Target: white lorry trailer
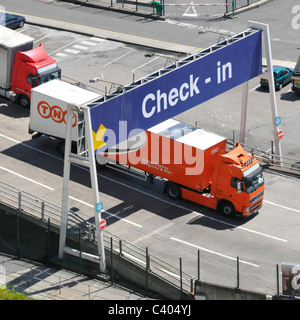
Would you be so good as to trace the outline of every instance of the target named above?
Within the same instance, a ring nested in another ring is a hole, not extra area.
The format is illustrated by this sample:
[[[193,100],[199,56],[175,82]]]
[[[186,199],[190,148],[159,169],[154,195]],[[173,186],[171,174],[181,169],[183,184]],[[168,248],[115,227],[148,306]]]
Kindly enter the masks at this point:
[[[68,103],[74,103],[78,105],[86,105],[90,107],[100,103],[98,101],[103,96],[63,81],[57,80],[53,80],[32,89],[30,116],[29,133],[33,134],[34,133],[38,136],[45,135],[59,139],[60,141],[58,148],[62,154],[64,151],[64,142],[66,134],[66,116]],[[73,114],[72,135],[72,141],[77,143],[78,137],[78,122],[82,119],[78,119],[78,115],[75,111]]]

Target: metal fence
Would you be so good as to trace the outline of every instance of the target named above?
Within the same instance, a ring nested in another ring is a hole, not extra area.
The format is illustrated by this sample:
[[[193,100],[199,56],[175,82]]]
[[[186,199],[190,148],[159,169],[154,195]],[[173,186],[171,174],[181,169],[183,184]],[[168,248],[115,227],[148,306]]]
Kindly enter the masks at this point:
[[[261,150],[261,149],[248,146],[242,143],[242,145],[247,152],[253,155],[264,163],[271,168],[276,169],[283,169],[292,174],[300,174],[300,160],[298,159],[288,157],[284,156],[280,156],[275,153],[274,141],[269,141],[270,147],[268,151]],[[227,139],[227,141],[229,148],[232,148],[236,142],[235,137],[235,133],[233,130],[233,139]]]
[[[104,233],[104,245],[106,249],[122,255],[133,262],[138,264],[146,270],[161,277],[166,281],[177,287],[183,292],[187,293],[191,292],[191,286],[194,280],[193,276],[183,271],[179,259],[177,267],[170,264],[149,252],[147,248],[142,248],[127,241],[105,230]],[[58,205],[20,190],[5,183],[0,181],[0,202],[4,203],[38,218],[44,221],[51,221],[52,224],[60,226],[61,207]],[[95,225],[86,221],[91,218],[82,213],[78,214],[69,209],[68,220],[68,232],[78,237],[80,231],[81,238],[96,242],[95,231]]]
[[[87,5],[103,6],[112,9],[122,8],[135,13],[143,12],[160,16],[162,15],[168,18],[174,17],[193,18],[209,18],[230,13],[236,10],[250,5],[261,0],[182,0],[77,0],[75,2]],[[63,0],[71,2],[75,0]]]
[[[25,260],[20,261],[9,256],[5,256],[3,260],[0,263],[0,267],[10,270],[15,270],[14,272],[5,275],[5,288],[13,292],[22,293],[29,297],[36,299],[70,300],[72,297],[83,300],[111,300],[112,298],[119,300],[146,299],[143,295],[136,292],[132,294],[131,290],[119,285],[114,284],[113,286],[108,283],[96,282],[84,276],[76,274],[71,275],[63,270],[58,270],[42,265],[36,265],[23,261]]]

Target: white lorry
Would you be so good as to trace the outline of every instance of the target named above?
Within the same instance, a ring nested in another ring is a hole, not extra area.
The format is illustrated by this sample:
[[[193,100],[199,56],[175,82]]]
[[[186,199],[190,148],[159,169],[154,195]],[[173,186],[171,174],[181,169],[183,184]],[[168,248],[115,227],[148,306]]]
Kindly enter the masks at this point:
[[[64,142],[66,134],[66,123],[67,103],[75,103],[78,105],[86,105],[90,107],[95,106],[102,97],[101,95],[63,81],[57,80],[53,80],[32,89],[30,116],[29,133],[38,136],[45,135],[56,138],[60,141],[58,149],[63,155],[64,151]],[[82,119],[78,119],[78,115],[75,111],[73,114],[73,120],[72,141],[77,143],[78,137],[78,122]]]

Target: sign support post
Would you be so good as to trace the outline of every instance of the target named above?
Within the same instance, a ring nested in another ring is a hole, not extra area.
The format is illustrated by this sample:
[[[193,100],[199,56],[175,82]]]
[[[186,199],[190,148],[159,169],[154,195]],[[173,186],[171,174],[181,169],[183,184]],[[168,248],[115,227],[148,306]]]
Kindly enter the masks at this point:
[[[72,104],[68,104],[67,115],[67,128],[65,144],[64,170],[63,183],[62,205],[60,237],[59,244],[59,258],[63,259],[64,252],[66,252],[77,255],[76,250],[69,250],[66,246],[66,238],[68,218],[69,181],[70,179],[70,166],[72,162],[86,167],[90,169],[91,184],[93,193],[94,211],[97,235],[98,255],[99,255],[100,271],[104,273],[106,272],[106,265],[103,235],[103,231],[99,227],[99,222],[101,219],[101,213],[96,211],[96,207],[99,202],[98,182],[97,178],[96,163],[94,152],[90,112],[89,108],[85,106],[80,107]],[[74,154],[71,152],[72,136],[72,116],[74,111],[83,114],[83,126],[80,138],[86,142],[83,144],[86,150],[81,150],[81,154]]]
[[[272,117],[273,131],[275,146],[276,155],[281,159],[277,161],[282,167],[282,158],[281,143],[278,137],[279,128],[276,124],[276,118],[278,117],[277,110],[277,105],[275,92],[275,88],[273,70],[273,66],[271,49],[271,45],[269,28],[268,24],[265,24],[252,21],[248,21],[248,26],[254,29],[262,30],[263,31],[265,46],[267,66],[268,72],[267,74],[269,82],[269,90],[271,107]]]
[[[242,144],[246,143],[245,142],[245,138],[246,122],[247,113],[248,99],[248,81],[247,81],[242,85],[243,87],[242,106],[241,114],[240,127],[240,135],[239,139]]]

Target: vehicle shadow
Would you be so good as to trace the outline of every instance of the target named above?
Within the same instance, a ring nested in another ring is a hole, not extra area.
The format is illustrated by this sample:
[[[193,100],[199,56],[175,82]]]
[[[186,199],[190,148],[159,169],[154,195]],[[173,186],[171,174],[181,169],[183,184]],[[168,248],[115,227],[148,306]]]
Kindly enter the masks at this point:
[[[0,98],[0,114],[12,118],[29,118],[30,116],[30,112],[28,109],[24,109],[24,108],[16,104],[12,103],[8,100],[3,99],[5,98]]]
[[[241,226],[250,221],[260,213],[258,212],[247,218],[244,218],[238,215],[230,217],[225,217],[218,213],[216,213],[213,215],[208,214],[206,215],[201,216],[197,216],[191,219],[188,223],[188,224],[193,225],[199,225],[213,229],[221,231],[224,230],[232,230],[240,226]]]
[[[117,199],[118,204],[114,205],[104,204],[104,209],[110,213],[106,216],[110,224],[115,223],[121,219],[129,218],[134,213],[147,216],[147,211],[168,220],[173,220],[187,216],[195,211],[196,216],[190,219],[185,224],[196,225],[200,225],[218,230],[232,229],[249,221],[238,217],[228,218],[213,210],[205,207],[182,199],[175,201],[170,200],[167,196],[162,194],[164,186],[164,181],[158,180],[152,185],[145,181],[140,180],[134,177],[130,177],[124,173],[120,173],[107,168],[103,170],[98,171],[98,178],[99,192],[104,194],[113,199]],[[13,146],[2,151],[2,154],[6,156],[36,167],[49,173],[63,178],[63,170],[64,160],[55,149],[58,142],[45,136],[34,140],[29,140]],[[77,183],[75,193],[81,194],[81,186],[86,188],[91,188],[90,174],[88,169],[78,166],[71,165],[70,182]],[[88,217],[87,222],[94,222],[94,209],[86,207],[82,216]],[[72,209],[79,217],[82,207],[72,204]],[[62,186],[63,180],[58,188],[62,191]],[[88,195],[88,197],[92,195],[92,189]],[[86,199],[79,197],[84,201]]]
[[[300,94],[298,94],[292,91],[287,91],[289,92],[283,93],[280,95],[280,99],[284,101],[288,101],[292,102],[299,101],[300,99]]]

